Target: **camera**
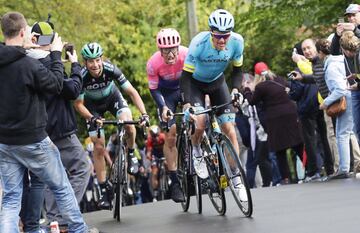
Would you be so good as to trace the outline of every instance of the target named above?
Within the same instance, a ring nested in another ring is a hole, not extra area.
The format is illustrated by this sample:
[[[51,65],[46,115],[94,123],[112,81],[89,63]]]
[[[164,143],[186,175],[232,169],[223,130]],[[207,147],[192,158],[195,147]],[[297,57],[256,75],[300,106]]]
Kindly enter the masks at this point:
[[[69,58],[68,53],[67,55],[68,50],[72,55],[74,50],[74,45],[69,43],[65,45],[64,48],[65,56],[65,60],[68,60]]]
[[[294,80],[295,76],[296,78],[296,73],[295,72],[291,72],[287,74],[287,78],[290,80]]]

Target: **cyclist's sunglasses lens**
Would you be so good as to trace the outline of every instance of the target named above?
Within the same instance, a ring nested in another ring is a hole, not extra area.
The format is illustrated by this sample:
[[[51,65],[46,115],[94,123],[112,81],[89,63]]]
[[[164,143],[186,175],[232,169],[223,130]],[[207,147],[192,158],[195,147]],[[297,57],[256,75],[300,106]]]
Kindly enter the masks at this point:
[[[215,38],[219,40],[222,39],[226,40],[227,39],[230,37],[230,33],[224,34],[220,34],[212,33],[212,36]]]

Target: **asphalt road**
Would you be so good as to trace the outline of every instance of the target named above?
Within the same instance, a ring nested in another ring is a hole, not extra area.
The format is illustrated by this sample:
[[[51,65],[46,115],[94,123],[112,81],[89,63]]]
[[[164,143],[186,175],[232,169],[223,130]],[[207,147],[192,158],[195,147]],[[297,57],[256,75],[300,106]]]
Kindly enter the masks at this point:
[[[252,193],[254,205],[254,212],[252,218],[244,217],[233,200],[230,192],[227,193],[227,211],[225,216],[218,216],[211,204],[207,196],[203,195],[203,211],[201,215],[197,214],[194,196],[191,200],[189,212],[183,212],[180,205],[170,201],[164,201],[128,207],[124,208],[122,221],[118,222],[112,218],[112,211],[100,211],[84,214],[86,222],[91,226],[96,227],[103,233],[214,233],[236,232],[247,233],[360,233],[360,180],[354,178],[313,183],[290,185],[275,187],[253,189]]]

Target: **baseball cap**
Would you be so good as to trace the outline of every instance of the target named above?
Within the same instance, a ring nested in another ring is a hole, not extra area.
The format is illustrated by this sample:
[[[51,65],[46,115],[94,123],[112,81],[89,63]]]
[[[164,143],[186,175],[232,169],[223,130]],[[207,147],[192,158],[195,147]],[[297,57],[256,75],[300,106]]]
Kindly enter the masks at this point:
[[[254,67],[255,73],[255,74],[260,75],[265,71],[268,71],[269,69],[266,63],[262,62],[257,62],[259,63],[256,63]]]
[[[53,27],[54,26],[47,22],[36,22],[32,27],[31,31],[32,33],[34,32],[40,35],[53,35],[54,32]]]
[[[349,4],[349,6],[347,7],[345,12],[344,15],[350,14],[354,14],[360,12],[360,5],[358,4]]]

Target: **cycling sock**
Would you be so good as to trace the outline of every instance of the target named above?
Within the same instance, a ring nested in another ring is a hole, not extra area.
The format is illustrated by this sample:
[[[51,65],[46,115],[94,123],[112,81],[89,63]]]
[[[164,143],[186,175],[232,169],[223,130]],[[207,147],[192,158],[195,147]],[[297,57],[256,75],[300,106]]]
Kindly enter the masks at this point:
[[[107,185],[106,181],[103,183],[99,183],[100,189],[102,194],[105,194],[106,192],[106,185]]]
[[[168,174],[170,178],[172,183],[179,183],[178,177],[177,176],[177,172],[175,171],[169,171]]]

